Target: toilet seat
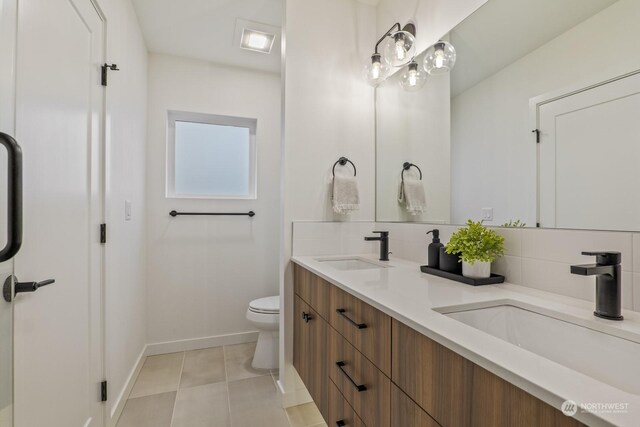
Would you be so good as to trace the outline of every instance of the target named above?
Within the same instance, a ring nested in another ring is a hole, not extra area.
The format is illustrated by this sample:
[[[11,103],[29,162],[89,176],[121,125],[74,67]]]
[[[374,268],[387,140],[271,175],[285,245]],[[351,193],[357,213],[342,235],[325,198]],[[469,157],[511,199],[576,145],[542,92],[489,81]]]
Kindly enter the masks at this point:
[[[279,314],[280,310],[280,300],[279,296],[273,296],[271,297],[261,298],[250,302],[249,307],[249,311],[260,314]]]

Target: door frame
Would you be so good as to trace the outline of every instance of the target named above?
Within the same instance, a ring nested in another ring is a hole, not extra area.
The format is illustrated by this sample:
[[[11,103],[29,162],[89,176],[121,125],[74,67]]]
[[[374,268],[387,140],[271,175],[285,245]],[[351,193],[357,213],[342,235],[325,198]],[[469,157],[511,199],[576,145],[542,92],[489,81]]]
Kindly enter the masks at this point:
[[[541,132],[536,136],[535,131],[540,129],[540,120],[539,115],[541,106],[565,98],[602,86],[639,74],[640,74],[640,68],[632,71],[613,77],[603,72],[599,72],[597,77],[593,77],[560,89],[550,91],[532,98],[529,101],[529,122],[532,130],[531,139],[536,145],[536,223],[540,225],[541,175],[541,170],[540,165],[541,161],[540,150],[540,144],[543,140],[544,134]],[[536,137],[540,139],[536,142]]]

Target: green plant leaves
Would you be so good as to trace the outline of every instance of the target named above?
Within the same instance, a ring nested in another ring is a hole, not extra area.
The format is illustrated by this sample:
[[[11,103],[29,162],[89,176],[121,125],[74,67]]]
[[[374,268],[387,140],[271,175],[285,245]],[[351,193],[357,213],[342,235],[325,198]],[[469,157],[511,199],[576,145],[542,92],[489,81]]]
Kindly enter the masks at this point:
[[[460,229],[453,234],[446,247],[447,254],[460,254],[462,261],[467,262],[472,265],[477,261],[488,262],[492,262],[497,258],[504,255],[504,238],[494,231],[485,227],[481,221],[475,222],[469,219],[466,227]]]

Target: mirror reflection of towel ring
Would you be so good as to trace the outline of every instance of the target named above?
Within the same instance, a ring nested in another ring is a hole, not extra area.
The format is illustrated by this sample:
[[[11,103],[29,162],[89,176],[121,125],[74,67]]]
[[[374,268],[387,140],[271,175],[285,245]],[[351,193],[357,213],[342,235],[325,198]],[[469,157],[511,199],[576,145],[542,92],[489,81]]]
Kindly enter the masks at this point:
[[[412,167],[414,167],[418,170],[419,174],[419,179],[422,180],[423,176],[420,168],[416,165],[412,163],[406,162],[403,165],[403,169],[401,174],[402,182],[404,182],[404,172],[408,170]]]
[[[338,164],[342,165],[340,166],[344,166],[348,163],[351,164],[354,170],[354,178],[357,174],[357,171],[354,163],[347,158],[345,157],[340,157],[336,163],[334,163],[332,171],[333,176],[335,177],[335,169]]]

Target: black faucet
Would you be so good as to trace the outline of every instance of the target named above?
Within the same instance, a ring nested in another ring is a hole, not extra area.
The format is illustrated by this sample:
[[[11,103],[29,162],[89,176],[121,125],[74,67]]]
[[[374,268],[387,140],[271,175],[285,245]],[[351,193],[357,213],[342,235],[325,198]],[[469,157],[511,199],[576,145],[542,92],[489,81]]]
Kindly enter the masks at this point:
[[[574,274],[588,276],[596,276],[596,308],[593,315],[602,318],[612,320],[624,320],[621,311],[621,282],[622,278],[621,273],[621,252],[582,252],[582,255],[592,256],[596,256],[596,264],[580,265],[571,266],[571,273]]]
[[[380,256],[379,261],[389,261],[389,231],[373,231],[373,232],[381,235],[378,237],[365,237],[364,240],[367,241],[380,241]]]

